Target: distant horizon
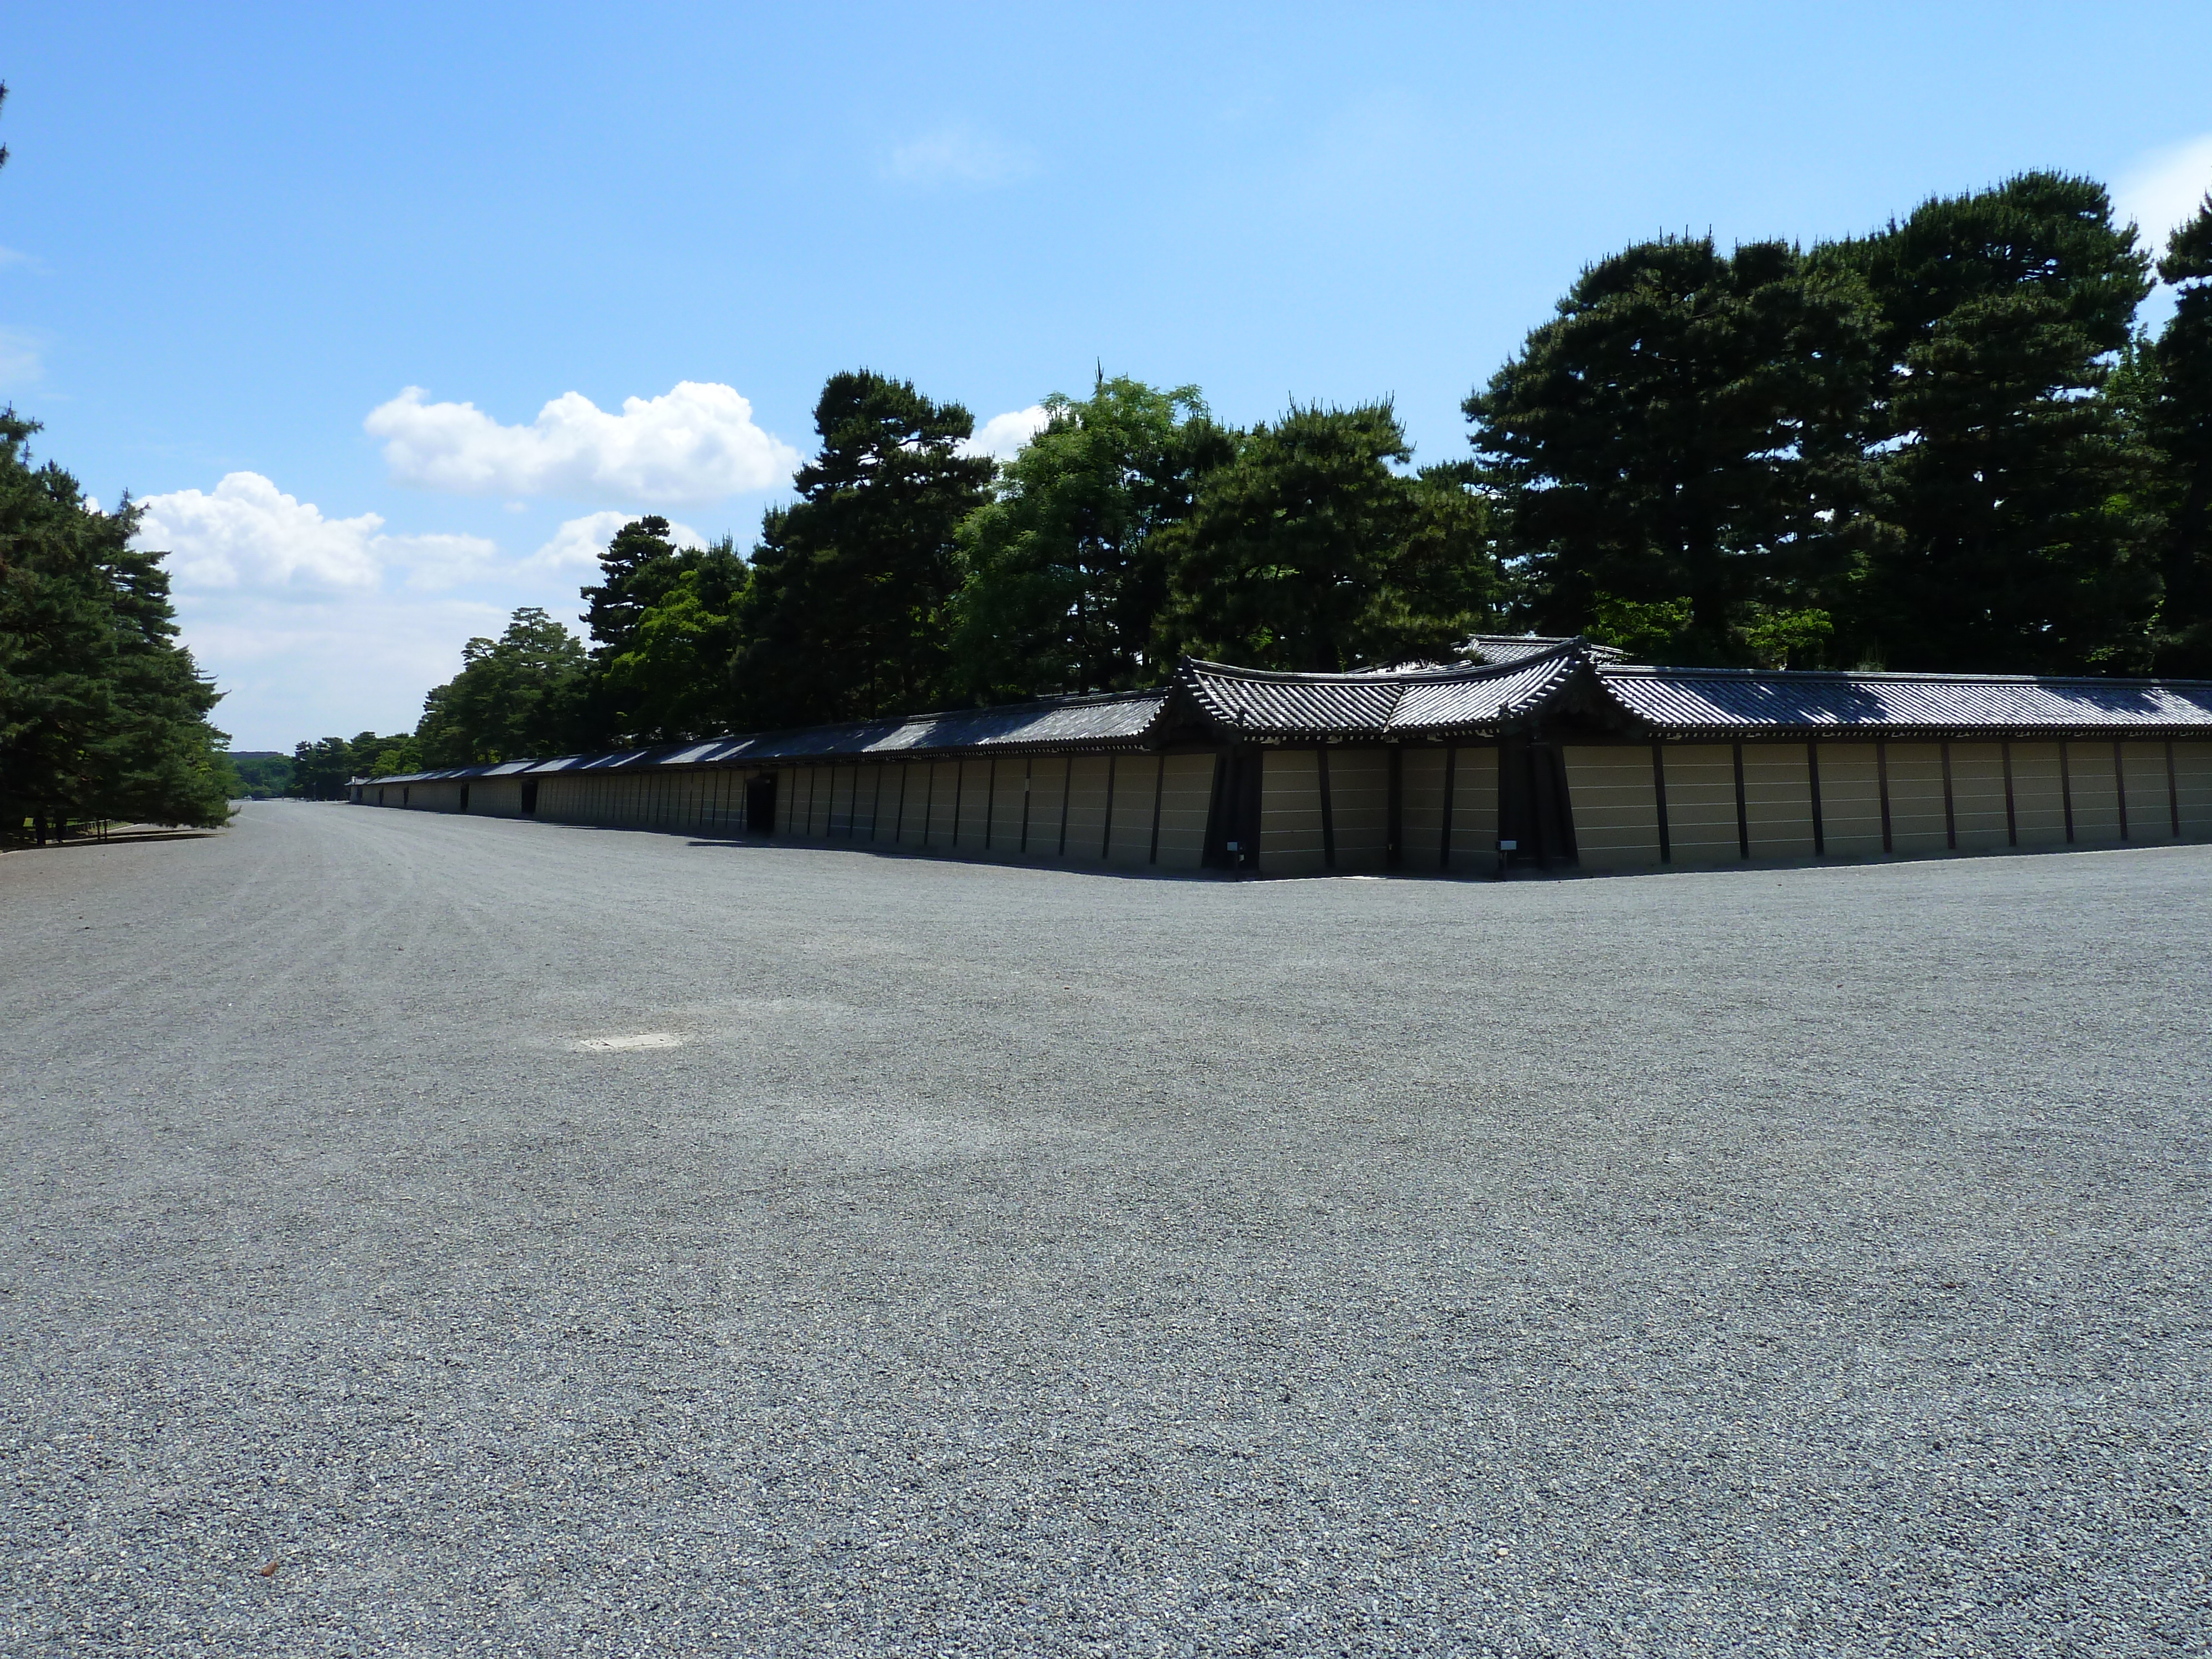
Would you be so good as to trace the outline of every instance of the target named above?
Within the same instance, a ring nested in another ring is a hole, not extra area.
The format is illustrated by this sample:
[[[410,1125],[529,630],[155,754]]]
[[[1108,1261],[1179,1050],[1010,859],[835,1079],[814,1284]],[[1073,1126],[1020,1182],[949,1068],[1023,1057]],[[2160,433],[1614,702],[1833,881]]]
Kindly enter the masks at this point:
[[[2065,8],[1895,8],[1753,21],[1715,7],[1662,18],[1629,7],[1565,21],[1416,8],[1360,15],[1138,9],[1068,19],[984,9],[945,21],[872,8],[833,18],[654,13],[612,31],[582,7],[552,10],[520,35],[498,18],[422,8],[326,20],[253,6],[208,19],[80,9],[16,21],[0,133],[0,398],[45,425],[34,445],[110,505],[130,490],[169,560],[185,641],[228,694],[213,717],[241,753],[289,754],[301,740],[412,729],[425,691],[457,672],[461,645],[532,603],[573,623],[599,550],[628,518],[659,512],[692,542],[732,534],[743,549],[812,445],[811,407],[826,374],[865,363],[970,409],[981,450],[1011,453],[1052,392],[1085,392],[1095,369],[1202,389],[1219,418],[1243,426],[1299,402],[1393,398],[1424,464],[1468,453],[1458,402],[1497,369],[1588,263],[1661,230],[1808,243],[1871,231],[1921,203],[2045,167],[2102,179],[2154,248],[2212,184],[2212,115],[2202,96],[2212,15],[2176,5],[2087,18]]]

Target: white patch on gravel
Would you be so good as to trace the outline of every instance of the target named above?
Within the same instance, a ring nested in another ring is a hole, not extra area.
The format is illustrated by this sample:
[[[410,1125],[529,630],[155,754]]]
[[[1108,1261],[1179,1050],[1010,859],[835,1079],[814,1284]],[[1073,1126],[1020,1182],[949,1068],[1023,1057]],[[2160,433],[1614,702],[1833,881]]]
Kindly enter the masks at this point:
[[[574,1052],[592,1053],[641,1049],[669,1048],[682,1045],[686,1039],[678,1034],[659,1032],[582,1039],[570,1045]]]

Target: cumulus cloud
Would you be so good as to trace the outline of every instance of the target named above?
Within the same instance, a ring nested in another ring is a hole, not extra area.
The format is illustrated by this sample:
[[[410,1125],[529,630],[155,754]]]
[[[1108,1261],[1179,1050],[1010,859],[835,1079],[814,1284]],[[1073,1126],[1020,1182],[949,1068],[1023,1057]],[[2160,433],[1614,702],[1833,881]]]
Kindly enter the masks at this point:
[[[985,422],[972,438],[958,446],[961,454],[970,456],[988,456],[1003,461],[1014,456],[1048,422],[1048,414],[1042,404],[1033,404],[1026,409],[1000,414]]]
[[[1013,182],[1036,172],[1036,153],[1025,146],[1008,144],[964,125],[955,125],[917,137],[893,147],[885,169],[894,181],[915,185],[986,187]]]
[[[546,570],[596,570],[599,559],[617,531],[641,514],[619,511],[605,511],[564,521],[549,540],[522,562],[525,566]],[[670,541],[679,548],[703,548],[709,544],[705,538],[690,526],[671,521]]]
[[[2140,227],[2141,241],[2154,257],[2162,254],[2171,231],[2194,215],[2212,187],[2212,133],[2146,154],[2119,175],[2112,188],[2117,218],[2124,222],[2131,219]]]
[[[389,566],[405,569],[411,586],[435,589],[465,580],[488,567],[497,553],[496,544],[480,537],[454,534],[386,535],[381,515],[368,512],[351,518],[326,518],[318,507],[284,493],[263,474],[240,471],[226,475],[210,493],[191,489],[148,497],[134,545],[168,552],[170,569],[180,590],[258,588],[317,592],[374,590]]]
[[[366,727],[385,733],[412,729],[420,717],[423,693],[458,672],[463,642],[474,635],[497,636],[507,620],[506,605],[447,597],[370,593],[277,595],[240,590],[179,591],[178,606],[182,640],[226,694],[215,718],[239,750],[289,750],[301,738],[352,734]]]
[[[367,432],[385,441],[384,453],[393,477],[402,483],[465,494],[624,500],[657,504],[708,501],[783,484],[800,464],[797,451],[755,424],[750,403],[728,385],[685,381],[659,398],[625,399],[620,414],[605,412],[580,393],[571,392],[546,404],[530,426],[503,426],[470,403],[428,402],[422,388],[409,387],[366,417]]]

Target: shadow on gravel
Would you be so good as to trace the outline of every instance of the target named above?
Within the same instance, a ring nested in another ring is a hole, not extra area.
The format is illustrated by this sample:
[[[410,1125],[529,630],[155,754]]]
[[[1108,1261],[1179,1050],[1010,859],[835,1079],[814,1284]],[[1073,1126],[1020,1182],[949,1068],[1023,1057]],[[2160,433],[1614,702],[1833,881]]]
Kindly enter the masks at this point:
[[[43,847],[26,842],[0,847],[0,852],[16,853],[41,852],[49,853],[126,843],[211,839],[222,832],[216,830],[167,829],[118,830],[102,836],[72,837],[65,841],[52,842]]]

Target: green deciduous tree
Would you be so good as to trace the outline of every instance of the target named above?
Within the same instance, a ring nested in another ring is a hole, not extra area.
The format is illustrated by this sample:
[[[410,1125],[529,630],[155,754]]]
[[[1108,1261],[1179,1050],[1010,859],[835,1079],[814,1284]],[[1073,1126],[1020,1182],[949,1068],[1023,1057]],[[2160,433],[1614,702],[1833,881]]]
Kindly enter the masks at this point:
[[[1894,668],[2005,671],[2127,671],[2147,664],[2158,575],[2146,549],[2155,531],[2148,452],[2131,440],[2124,414],[2100,393],[2148,283],[2130,231],[2112,225],[2106,191],[2093,180],[2035,172],[1970,196],[1934,199],[1875,236],[1820,249],[1819,266],[1861,276],[1877,305],[1882,378],[1876,389],[1872,469],[1875,509],[1892,533],[1875,542],[1848,629],[1855,650]]]
[[[1047,423],[1001,471],[993,499],[968,516],[958,532],[965,578],[952,613],[955,674],[963,693],[987,702],[1048,694],[1127,689],[1158,679],[1164,667],[1154,653],[1154,629],[1168,591],[1168,554],[1162,532],[1189,516],[1200,477],[1234,453],[1231,437],[1212,423],[1195,386],[1162,391],[1131,379],[1100,375],[1089,398],[1048,398]]]
[[[1517,356],[1465,404],[1484,474],[1498,487],[1528,587],[1529,621],[1554,632],[1590,631],[1634,615],[1633,633],[1680,660],[1743,662],[1771,655],[1778,639],[1817,640],[1817,623],[1802,614],[1826,605],[1849,576],[1864,528],[1857,518],[1863,435],[1874,372],[1873,320],[1863,284],[1850,269],[1814,270],[1786,243],[1754,243],[1722,256],[1710,239],[1668,239],[1634,246],[1589,268]],[[1654,632],[1661,614],[1680,617],[1680,627]],[[1798,619],[1778,634],[1777,617]]]
[[[728,723],[734,713],[732,671],[737,641],[735,617],[751,574],[729,538],[710,547],[679,549],[672,544],[668,520],[650,515],[623,526],[601,556],[602,582],[583,589],[594,678],[590,736],[596,742],[656,741],[693,734],[706,726]]]
[[[974,424],[964,407],[934,403],[905,383],[866,370],[835,374],[827,383],[814,415],[822,449],[797,476],[798,502],[768,512],[752,562],[752,584],[741,605],[736,682],[749,724],[778,726],[914,710],[942,694],[947,675],[947,608],[961,581],[955,540],[957,526],[982,501],[994,463],[959,453]]]
[[[603,671],[601,703],[619,708],[623,729],[634,737],[655,743],[727,730],[735,718],[736,701],[732,674],[738,644],[738,611],[750,581],[748,567],[727,538],[714,547],[679,556],[672,582],[643,611],[620,652],[608,660]]]
[[[1165,536],[1172,562],[1170,599],[1158,629],[1164,654],[1181,652],[1273,669],[1322,672],[1446,655],[1482,622],[1492,585],[1483,507],[1460,471],[1438,468],[1410,479],[1393,468],[1412,453],[1390,404],[1382,402],[1344,410],[1294,406],[1278,423],[1258,426],[1237,439],[1232,456],[1203,477],[1194,510]]]
[[[582,641],[540,607],[518,608],[500,639],[471,638],[463,648],[463,668],[453,680],[428,692],[416,738],[421,765],[433,769],[488,763],[523,757],[544,757],[571,751],[586,718],[591,683],[588,659]]]
[[[29,819],[39,835],[73,819],[123,819],[207,828],[226,823],[234,778],[221,752],[227,740],[207,720],[222,695],[198,672],[189,652],[179,646],[162,554],[131,547],[139,515],[127,500],[112,514],[93,510],[70,475],[53,464],[31,467],[27,444],[37,423],[0,411],[0,834],[14,834]]]

